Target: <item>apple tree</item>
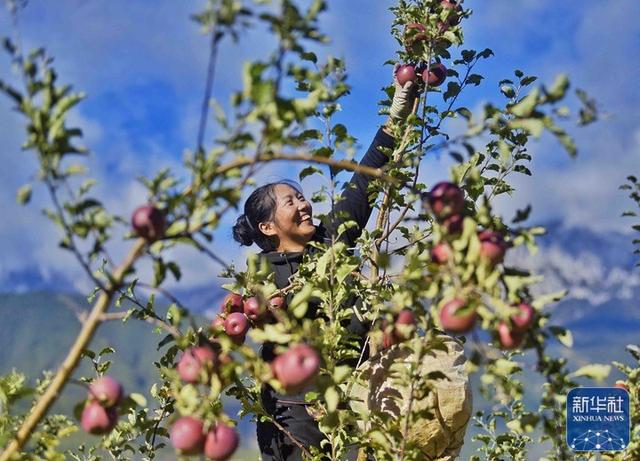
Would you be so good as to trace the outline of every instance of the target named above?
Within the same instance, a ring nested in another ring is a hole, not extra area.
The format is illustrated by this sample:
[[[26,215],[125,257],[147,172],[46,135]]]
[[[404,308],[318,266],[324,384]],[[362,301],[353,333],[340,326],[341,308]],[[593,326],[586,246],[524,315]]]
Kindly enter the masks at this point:
[[[571,348],[571,332],[552,324],[551,304],[563,298],[564,292],[534,296],[531,289],[540,277],[510,263],[509,252],[534,251],[544,228],[527,223],[530,206],[511,217],[499,216],[492,207],[495,198],[512,192],[514,175],[531,175],[529,143],[546,133],[556,138],[568,155],[575,156],[578,148],[564,126],[572,117],[565,103],[571,83],[564,74],[545,86],[518,69],[497,84],[498,103],[486,103],[475,112],[460,104],[460,95],[485,82],[480,72],[494,53],[488,48],[477,50],[464,47],[464,21],[473,13],[464,3],[451,0],[397,0],[390,32],[398,43],[397,55],[385,57],[394,66],[399,84],[410,80],[421,89],[408,120],[387,125],[395,140],[386,168],[372,169],[352,161],[354,138],[345,124],[334,121],[349,90],[347,67],[342,59],[313,52],[329,40],[320,27],[329,1],[211,0],[193,19],[211,36],[211,58],[197,147],[185,155],[183,172],[164,170],[142,180],[149,198],[128,218],[104,207],[82,165],[88,153],[81,145],[82,130],[68,125],[67,115],[84,97],[60,81],[46,50],[23,51],[20,43],[6,39],[3,44],[19,77],[16,84],[0,81],[0,88],[27,122],[24,149],[38,157],[37,181],[18,190],[18,201],[28,204],[33,186],[44,187],[52,201],[45,213],[59,231],[59,246],[72,254],[95,286],[89,297],[92,307],[58,371],[44,374],[33,390],[26,387],[23,375],[9,374],[0,379],[0,438],[7,446],[0,458],[98,459],[105,451],[115,458],[135,453],[149,460],[168,443],[182,456],[203,455],[216,461],[230,458],[240,442],[235,426],[240,416],[277,422],[264,410],[259,393],[265,383],[286,394],[313,386],[307,396],[326,440],[322,448],[302,447],[306,458],[340,460],[353,443],[377,459],[424,459],[429,448],[414,434],[426,420],[435,418],[433,409],[423,405],[444,377],[442,372],[422,373],[421,363],[444,348],[442,338],[455,337],[466,349],[465,373],[480,375],[480,393],[493,404],[491,412],[478,412],[473,418],[480,447],[472,459],[525,459],[536,428],[550,444],[549,460],[574,459],[564,441],[564,397],[577,378],[604,379],[609,367],[595,364],[571,371],[568,361],[546,353],[553,337]],[[375,225],[361,233],[355,255],[339,237],[355,224],[346,219],[330,244],[311,243],[323,251],[307,257],[288,287],[278,289],[265,259],[250,257],[243,272],[224,260],[220,223],[225,214],[234,213],[264,165],[284,160],[297,167],[300,181],[313,174],[324,182],[311,199],[330,207],[341,199],[340,171],[356,171],[371,176],[370,193],[376,195]],[[114,350],[90,351],[92,337],[103,322],[141,320],[165,332],[150,404],[138,391],[125,395],[104,358]],[[172,250],[182,245],[219,263],[228,291],[212,324],[202,324],[166,287],[168,280],[181,281],[180,263],[171,259]],[[268,27],[278,44],[267,57],[244,64],[241,89],[228,95],[228,109],[210,99],[217,49],[243,37],[242,30],[257,26]],[[363,405],[354,389],[369,389],[364,369],[375,361],[386,364],[383,377],[405,397],[389,396],[383,403],[403,405],[401,414]],[[536,408],[526,408],[520,356],[531,356],[545,382]],[[87,399],[78,404],[76,415],[50,415],[50,408],[72,379],[87,386]],[[432,186],[419,180],[423,159],[437,150],[451,154],[450,175]],[[59,441],[76,430],[78,424],[95,438],[88,444],[64,451]],[[586,125],[598,118],[592,101],[578,89],[578,125]],[[344,324],[355,313],[370,329],[363,347]],[[271,363],[263,361],[254,345],[265,342],[275,343],[277,356]],[[115,241],[124,238],[131,249],[120,262],[110,254]],[[97,375],[73,377],[80,360],[92,361]],[[235,397],[242,407],[239,416],[226,411],[222,396]],[[394,89],[391,84],[382,95],[380,114],[388,113]],[[142,259],[153,261],[154,275],[146,280],[138,266]],[[28,396],[34,403],[27,412],[7,411]],[[626,370],[637,404],[637,368]],[[203,139],[207,122],[216,123],[216,139]],[[318,307],[319,316],[307,316],[311,304]],[[402,361],[389,359],[400,351],[407,352]],[[460,444],[448,453],[459,454]]]

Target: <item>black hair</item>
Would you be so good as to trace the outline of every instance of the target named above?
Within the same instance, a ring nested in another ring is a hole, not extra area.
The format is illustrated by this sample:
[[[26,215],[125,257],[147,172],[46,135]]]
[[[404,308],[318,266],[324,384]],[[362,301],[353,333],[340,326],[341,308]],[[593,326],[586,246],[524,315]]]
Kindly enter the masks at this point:
[[[252,192],[245,202],[244,207],[244,214],[239,216],[233,228],[233,238],[242,245],[247,246],[251,246],[254,242],[263,250],[268,252],[276,250],[276,244],[273,239],[260,231],[258,227],[259,223],[270,221],[274,219],[277,204],[275,194],[275,186],[279,184],[284,184],[290,186],[302,194],[302,188],[297,182],[285,179],[267,184],[259,187]]]

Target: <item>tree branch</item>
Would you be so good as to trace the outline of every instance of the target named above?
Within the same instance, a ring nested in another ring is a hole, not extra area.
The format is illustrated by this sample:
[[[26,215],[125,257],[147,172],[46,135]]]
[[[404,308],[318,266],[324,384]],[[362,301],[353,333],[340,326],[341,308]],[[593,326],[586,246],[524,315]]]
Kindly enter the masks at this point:
[[[140,237],[135,243],[122,264],[114,271],[110,285],[100,296],[83,325],[81,330],[63,362],[46,391],[38,400],[27,417],[24,421],[6,450],[0,455],[0,461],[9,461],[15,453],[23,447],[38,424],[44,417],[51,406],[57,399],[79,362],[82,352],[90,342],[97,328],[102,320],[102,316],[108,309],[117,288],[121,285],[124,278],[140,255],[147,242]]]

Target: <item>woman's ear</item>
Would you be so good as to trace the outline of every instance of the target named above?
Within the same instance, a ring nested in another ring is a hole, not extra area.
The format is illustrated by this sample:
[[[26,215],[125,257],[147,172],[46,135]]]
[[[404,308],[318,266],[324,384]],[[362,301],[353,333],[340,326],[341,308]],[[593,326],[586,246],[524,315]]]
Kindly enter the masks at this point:
[[[269,237],[277,235],[277,231],[276,231],[274,223],[271,221],[267,221],[265,222],[260,222],[258,225],[258,229],[264,234]]]

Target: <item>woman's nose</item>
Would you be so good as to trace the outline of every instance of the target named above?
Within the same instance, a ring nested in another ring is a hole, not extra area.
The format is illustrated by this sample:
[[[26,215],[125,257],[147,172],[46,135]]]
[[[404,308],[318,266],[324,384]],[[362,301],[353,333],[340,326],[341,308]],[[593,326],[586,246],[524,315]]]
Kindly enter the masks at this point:
[[[306,210],[310,209],[310,203],[304,199],[303,199],[298,202],[298,209],[302,211],[302,210]]]

